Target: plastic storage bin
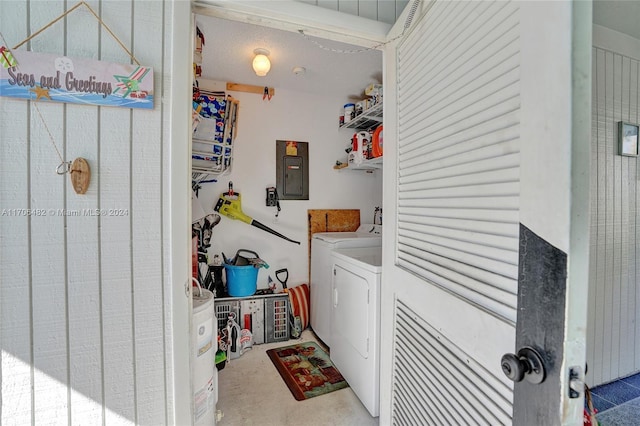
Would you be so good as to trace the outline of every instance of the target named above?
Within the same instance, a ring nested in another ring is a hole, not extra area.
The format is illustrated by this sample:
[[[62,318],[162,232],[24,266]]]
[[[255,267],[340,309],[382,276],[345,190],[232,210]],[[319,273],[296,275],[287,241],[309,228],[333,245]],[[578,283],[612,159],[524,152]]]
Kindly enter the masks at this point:
[[[230,296],[235,297],[245,297],[254,295],[257,289],[257,277],[259,268],[252,266],[254,265],[237,266],[228,264],[224,264],[225,272],[226,270],[227,289]]]
[[[231,312],[235,313],[241,328],[250,328],[253,334],[255,344],[285,341],[289,340],[290,329],[289,322],[289,296],[285,293],[280,293],[238,298],[219,298],[214,301],[219,330],[226,328],[228,315]],[[246,323],[247,316],[250,316],[250,327]]]

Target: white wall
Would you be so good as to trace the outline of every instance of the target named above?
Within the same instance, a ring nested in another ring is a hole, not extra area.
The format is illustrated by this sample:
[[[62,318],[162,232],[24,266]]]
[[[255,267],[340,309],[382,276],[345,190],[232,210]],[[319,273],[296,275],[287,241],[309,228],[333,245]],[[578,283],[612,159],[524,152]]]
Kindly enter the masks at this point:
[[[240,248],[254,250],[270,265],[270,269],[261,269],[258,276],[258,288],[266,288],[268,274],[275,280],[275,271],[286,267],[289,272],[289,286],[308,282],[307,209],[361,209],[361,223],[373,221],[374,207],[382,205],[382,171],[367,173],[363,171],[333,169],[336,160],[346,161],[345,149],[354,131],[338,129],[339,112],[347,99],[344,95],[321,95],[283,90],[276,87],[272,101],[263,100],[261,95],[238,92],[227,92],[240,101],[238,132],[235,142],[233,166],[230,174],[222,177],[214,184],[205,184],[199,193],[199,198],[207,213],[211,212],[221,193],[227,191],[229,181],[233,182],[234,190],[241,193],[243,213],[291,239],[302,242],[299,246],[247,224],[224,217],[214,229],[210,254],[223,252],[230,258]],[[265,205],[266,187],[276,185],[276,140],[291,140],[309,143],[309,200],[282,200],[280,216],[275,220],[276,209]]]
[[[640,123],[640,41],[623,34],[595,25],[594,29],[593,68],[592,161],[591,188],[592,197],[591,220],[591,239],[587,349],[587,360],[589,368],[587,379],[588,385],[597,385],[640,371],[640,288],[640,265],[637,260],[640,249],[640,210],[638,206],[640,194],[638,163],[637,157],[625,157],[617,155],[617,121]]]
[[[154,68],[155,109],[143,110],[38,102],[45,123],[40,118],[32,102],[0,97],[0,211],[5,212],[0,219],[0,270],[1,424],[172,424],[190,399],[185,387],[174,392],[174,377],[188,376],[188,362],[174,370],[173,363],[184,359],[185,349],[172,352],[173,313],[182,311],[186,334],[187,304],[181,283],[177,289],[184,296],[174,306],[171,266],[180,265],[171,258],[171,193],[172,148],[171,71],[176,57],[172,51],[174,20],[178,14],[189,22],[187,2],[111,1],[87,1],[141,63]],[[129,56],[86,9],[80,8],[20,49],[130,64]],[[76,2],[52,1],[0,1],[0,29],[10,48],[73,6]],[[90,163],[92,179],[87,194],[75,194],[68,177],[55,174],[59,162],[44,123],[67,162],[81,156]],[[83,209],[122,209],[124,216],[65,216],[61,211],[74,212]],[[26,209],[40,209],[47,214],[32,216],[24,213]],[[182,232],[189,232],[185,213]],[[188,156],[186,147],[183,159],[186,167]],[[182,192],[188,193],[188,179]],[[179,408],[176,401],[187,401]]]

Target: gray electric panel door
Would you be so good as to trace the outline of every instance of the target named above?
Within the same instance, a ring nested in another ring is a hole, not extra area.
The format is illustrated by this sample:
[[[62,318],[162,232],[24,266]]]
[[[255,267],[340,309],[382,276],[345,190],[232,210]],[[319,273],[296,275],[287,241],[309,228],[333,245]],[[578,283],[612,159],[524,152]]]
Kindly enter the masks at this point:
[[[276,148],[276,188],[280,199],[285,200],[309,200],[308,142],[286,141],[278,140]]]

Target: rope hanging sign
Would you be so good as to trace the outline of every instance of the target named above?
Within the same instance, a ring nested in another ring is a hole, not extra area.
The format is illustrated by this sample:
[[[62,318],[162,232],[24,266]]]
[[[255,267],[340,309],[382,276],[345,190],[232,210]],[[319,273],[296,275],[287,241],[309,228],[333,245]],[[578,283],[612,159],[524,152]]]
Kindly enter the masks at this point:
[[[113,33],[87,3],[82,1],[10,50],[5,45],[0,47],[1,52],[0,61],[0,96],[40,101],[47,101],[120,107],[153,109],[154,104],[153,68],[143,66]],[[119,64],[85,58],[71,58],[59,55],[16,50],[21,46],[46,30],[70,13],[76,10],[84,5],[99,22],[129,55],[135,64]]]
[[[154,96],[153,69],[148,67],[141,66],[139,62],[120,40],[85,1],[81,1],[15,46],[10,50],[1,33],[2,43],[0,47],[0,96],[9,97],[34,101],[33,105],[48,134],[50,140],[61,162],[55,172],[61,175],[69,173],[75,192],[83,195],[88,190],[91,174],[89,164],[86,159],[79,157],[72,162],[64,160],[47,125],[38,107],[38,102],[57,102],[133,108],[153,109]],[[127,53],[135,64],[118,64],[84,58],[70,58],[65,56],[16,50],[81,6],[86,7],[89,11]]]

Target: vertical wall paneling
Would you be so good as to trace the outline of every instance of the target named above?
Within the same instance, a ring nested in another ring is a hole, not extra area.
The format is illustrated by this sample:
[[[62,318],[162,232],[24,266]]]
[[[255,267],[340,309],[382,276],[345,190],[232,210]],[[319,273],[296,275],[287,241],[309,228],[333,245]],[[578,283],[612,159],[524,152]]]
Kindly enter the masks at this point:
[[[587,345],[589,370],[587,380],[589,384],[601,384],[640,371],[640,344],[638,336],[639,272],[636,259],[640,242],[640,231],[638,227],[638,162],[636,157],[625,157],[618,155],[617,121],[629,121],[638,124],[638,82],[640,77],[638,59],[596,47],[593,51],[593,87],[592,126],[593,174],[591,178],[592,187],[591,254],[589,325]]]
[[[67,176],[63,176],[66,181],[66,223],[69,329],[70,395],[70,410],[71,422],[79,424],[93,424],[102,422],[103,391],[102,386],[102,340],[100,322],[100,299],[98,233],[98,217],[90,213],[96,211],[98,195],[97,186],[94,181],[85,195],[76,194]],[[87,159],[94,170],[93,179],[100,178],[96,164],[98,141],[98,107],[69,104],[62,106],[65,119],[65,157],[68,162],[80,156]],[[84,7],[66,17],[65,54],[72,58],[89,56],[98,60],[99,22]],[[98,1],[88,2],[92,8],[98,9]],[[72,367],[82,365],[82,369]]]
[[[295,0],[297,1],[337,11],[387,23],[393,24],[403,11],[409,0]]]
[[[378,2],[370,2],[372,1],[366,2],[360,1],[358,4],[358,16],[374,20],[378,20]]]
[[[632,283],[640,283],[640,266],[638,263],[638,257],[640,254],[640,218],[637,217],[640,212],[640,192],[638,188],[631,196],[635,204],[632,210],[633,218],[633,226],[635,231],[630,234],[634,238],[632,242],[634,265],[632,279]],[[640,124],[640,61],[631,61],[630,84],[630,94],[636,93],[636,96],[630,95],[630,120]],[[640,338],[636,337],[640,335],[640,288],[635,284],[633,287],[630,297],[636,308],[634,312],[632,333],[635,337],[634,342],[634,371],[640,371]],[[637,187],[640,176],[638,169],[640,165],[637,161],[631,165],[634,175],[634,181]]]
[[[627,222],[624,232],[626,239],[625,249],[628,250],[627,263],[625,268],[626,292],[624,296],[626,300],[627,308],[625,312],[626,327],[622,335],[625,341],[624,353],[635,353],[635,339],[630,339],[626,336],[635,336],[636,310],[636,250],[636,217],[637,167],[637,161],[630,158],[626,162],[628,177],[625,195],[629,214],[626,216]],[[637,122],[635,110],[637,106],[637,96],[633,96],[632,93],[637,93],[638,62],[625,57],[623,61],[625,68],[625,77],[629,89],[626,95],[626,121]],[[621,359],[621,369],[625,371],[635,371],[635,356],[626,356]]]
[[[338,10],[338,0],[301,0],[304,2],[310,4],[317,5],[317,6],[333,10]]]
[[[65,219],[63,212],[65,208],[65,194],[66,176],[58,176],[53,173],[60,162],[49,138],[49,131],[60,152],[64,154],[64,110],[59,104],[30,101],[30,135],[29,140],[31,153],[30,164],[24,164],[30,171],[30,183],[31,209],[53,210],[47,216],[32,216],[30,229],[31,239],[32,266],[33,354],[34,381],[33,385],[34,411],[35,424],[45,423],[54,417],[65,424],[69,420],[69,389],[68,316]],[[66,21],[60,21],[47,30],[46,35],[33,39],[30,44],[33,51],[51,53],[64,53]],[[43,3],[30,2],[29,18],[32,31],[41,28],[65,10],[61,2]],[[38,106],[42,119],[36,110]]]
[[[620,157],[620,170],[621,174],[620,187],[620,210],[621,214],[620,227],[620,256],[619,270],[621,271],[620,280],[619,338],[619,347],[618,364],[620,371],[631,371],[633,367],[633,357],[629,355],[630,341],[628,337],[631,323],[630,316],[633,311],[630,311],[629,294],[630,283],[629,278],[630,264],[634,259],[630,257],[631,253],[629,245],[629,230],[631,225],[629,193],[630,188],[635,187],[634,182],[630,181],[631,176],[629,172],[630,163],[635,166],[635,161],[628,157]],[[619,88],[620,92],[620,116],[623,120],[628,121],[629,113],[629,83],[630,61],[628,57],[620,57],[620,61],[616,61],[621,67],[618,75],[621,75]]]
[[[596,152],[597,167],[593,169],[597,171],[597,207],[591,211],[597,213],[597,219],[591,222],[597,224],[596,238],[597,244],[596,250],[597,254],[596,259],[597,268],[596,275],[597,282],[604,282],[606,272],[605,268],[606,262],[605,254],[606,248],[606,231],[605,227],[606,219],[606,166],[605,158],[607,150],[604,142],[607,129],[605,109],[605,86],[606,76],[604,51],[596,51],[593,56],[596,62],[596,71],[597,85],[596,89],[597,101],[592,103],[597,112],[597,120],[592,120],[597,126]],[[595,319],[595,341],[602,343],[604,339],[604,308],[605,292],[604,286],[598,286],[595,292],[596,296]],[[595,383],[601,382],[603,369],[603,347],[592,345],[594,351],[593,378]]]
[[[598,112],[595,101],[592,105],[591,135],[594,135],[590,139],[592,156],[591,161],[590,187],[592,192],[590,210],[595,218],[597,215],[593,212],[597,211],[597,153],[596,149],[597,121]],[[597,244],[597,234],[595,233],[590,237],[589,260],[589,277],[594,277],[597,272],[596,258]],[[592,64],[592,95],[593,99],[597,99],[597,80],[598,80],[596,63],[597,59],[593,51]],[[594,316],[589,315],[587,321],[586,338],[587,342],[594,341],[595,331],[595,321]],[[596,303],[596,297],[593,291],[588,291],[588,312],[594,312]],[[590,374],[586,381],[590,384],[592,375]],[[591,229],[597,227],[591,222]],[[591,366],[592,371],[594,366]]]
[[[30,169],[23,167],[30,157],[29,132],[29,117],[30,109],[27,102],[0,97],[0,123],[2,123],[0,135],[0,210],[0,265],[0,340],[2,344],[0,355],[0,381],[2,396],[5,392],[16,396],[11,399],[11,406],[7,406],[8,400],[2,397],[3,407],[0,411],[0,424],[8,424],[12,422],[19,424],[31,424],[33,420],[33,400],[31,391],[33,384],[32,353],[32,290],[30,284],[32,258],[29,243],[31,217],[17,213],[30,206]],[[15,2],[13,10],[16,14],[15,19],[19,25],[9,28],[2,26],[2,33],[7,40],[22,40],[28,36],[30,22],[26,19],[28,2]],[[5,2],[0,2],[0,14],[5,13],[9,5]],[[6,127],[5,123],[16,123]],[[20,295],[18,300],[14,295]]]
[[[395,5],[395,13],[396,19],[393,20],[393,22],[401,15],[405,8],[409,0],[396,0],[394,1]]]
[[[611,359],[610,363],[612,372],[619,369],[620,344],[620,316],[622,300],[621,282],[622,232],[622,156],[615,155],[613,159],[613,211],[612,222],[613,250],[612,254],[613,262],[612,268],[613,274],[613,303],[611,307]],[[613,118],[621,117],[621,57],[614,54],[612,71],[613,75],[613,88],[612,93]],[[617,148],[617,140],[615,130],[609,139],[615,151]]]
[[[591,210],[593,217],[597,217],[598,203],[598,193],[600,186],[598,179],[598,161],[597,138],[599,126],[599,110],[597,107],[597,102],[592,102],[592,110],[593,118],[591,122],[592,130],[591,146],[593,151],[590,181],[590,186],[593,194],[591,198]],[[595,291],[589,291],[589,312],[594,313],[588,316],[587,335],[587,342],[592,342],[596,340],[596,335],[601,334],[601,330],[597,327],[602,324],[596,321],[596,307],[600,304],[596,303],[599,298]],[[600,268],[599,261],[597,254],[599,245],[601,241],[601,236],[596,231],[590,240],[590,266],[589,277],[597,277]],[[598,91],[600,75],[600,70],[598,64],[597,52],[593,52],[592,63],[592,97],[597,100],[601,93]],[[590,375],[587,379],[589,383],[592,383],[593,373],[594,368],[598,369],[592,363]],[[592,230],[599,228],[593,220],[591,223]],[[587,357],[589,359],[594,359],[592,351]],[[586,349],[593,351],[592,346]]]
[[[163,153],[170,152],[170,123],[163,119],[164,105],[171,104],[171,97],[162,98],[163,81],[170,80],[171,46],[163,41],[171,38],[171,25],[166,25],[165,7],[168,2],[88,0],[89,4],[143,65],[154,68],[155,104],[152,110],[138,111],[122,108],[0,98],[0,212],[6,212],[0,218],[0,342],[1,424],[63,424],[169,424],[176,396],[167,396],[173,380],[170,350],[171,299],[164,294],[170,272],[166,267],[169,247],[162,212],[171,208],[163,191]],[[80,7],[15,52],[18,63],[21,50],[132,64],[132,60],[86,8]],[[0,29],[11,48],[77,3],[62,0],[40,1],[7,0],[0,2]],[[86,195],[75,194],[68,175],[58,176],[55,171],[61,161],[52,144],[51,137],[66,162],[82,156],[91,166],[91,182]]]
[[[606,130],[604,142],[605,146],[605,153],[609,154],[604,156],[605,166],[605,245],[605,273],[610,291],[605,292],[604,318],[608,326],[605,330],[604,339],[602,369],[604,376],[611,377],[612,349],[612,334],[613,310],[615,287],[615,273],[613,269],[614,253],[614,186],[614,164],[615,154],[613,140],[613,122],[614,118],[613,109],[613,54],[605,51],[605,121],[604,125]]]
[[[29,207],[29,181],[28,170],[21,167],[29,157],[28,132],[28,104],[17,101],[4,102],[0,101],[0,112],[5,119],[22,125],[11,128],[3,128],[0,146],[0,156],[6,160],[6,167],[0,168],[0,210],[2,214],[0,221],[0,261],[3,265],[0,269],[0,335],[3,343],[0,361],[0,382],[2,386],[2,392],[10,392],[17,396],[16,405],[10,409],[3,408],[0,423],[4,424],[10,419],[20,424],[31,424],[32,402],[30,391],[32,387],[32,335],[31,331],[32,315],[32,292],[29,284],[32,273],[29,239],[29,216],[18,213]],[[10,295],[20,295],[19,301]]]
[[[398,12],[396,12],[397,9],[395,1],[377,1],[377,14],[378,12],[377,20],[388,23],[393,24],[400,15],[402,11],[402,9]],[[402,1],[403,5],[406,5],[407,1]]]
[[[105,405],[110,409],[104,413],[106,423],[121,421],[122,418],[135,419],[137,400],[135,385],[133,350],[134,336],[131,321],[133,309],[133,280],[131,266],[131,225],[130,220],[132,212],[129,190],[131,186],[131,170],[130,151],[132,127],[131,109],[100,108],[98,159],[99,179],[95,182],[100,192],[99,209],[117,208],[126,211],[127,215],[112,215],[100,216],[100,247],[101,257],[102,305],[103,312],[102,323],[103,342]],[[108,26],[130,47],[133,16],[133,2],[124,3],[102,2],[101,7],[101,17],[117,16],[118,20],[109,20]],[[131,58],[103,28],[100,33],[101,41],[101,60],[131,64]]]
[[[138,407],[137,424],[160,424],[166,422],[164,374],[163,327],[162,257],[161,224],[162,198],[162,127],[161,114],[162,106],[160,92],[162,78],[158,71],[162,69],[163,37],[149,36],[156,33],[159,23],[163,22],[164,5],[143,1],[134,3],[134,14],[136,21],[131,40],[133,53],[143,65],[154,67],[154,92],[156,96],[156,111],[132,110],[132,117],[134,128],[131,141],[131,205],[133,289],[134,299],[134,333]]]
[[[629,217],[628,230],[634,230],[628,233],[629,262],[627,271],[628,281],[627,299],[628,303],[628,327],[626,336],[637,336],[637,325],[638,305],[636,298],[638,292],[637,285],[637,267],[638,221],[637,200],[638,184],[637,161],[629,159],[628,163],[629,183],[628,191],[629,211]],[[629,65],[629,71],[628,75],[629,87],[628,121],[640,124],[638,109],[638,79],[640,78],[639,61],[627,58]],[[634,357],[628,357],[623,368],[628,371],[636,371],[640,369],[639,352],[635,349],[640,338],[631,339],[627,338],[627,353],[634,353]]]
[[[339,0],[338,3],[338,11],[349,14],[355,15],[359,15],[359,0]]]

